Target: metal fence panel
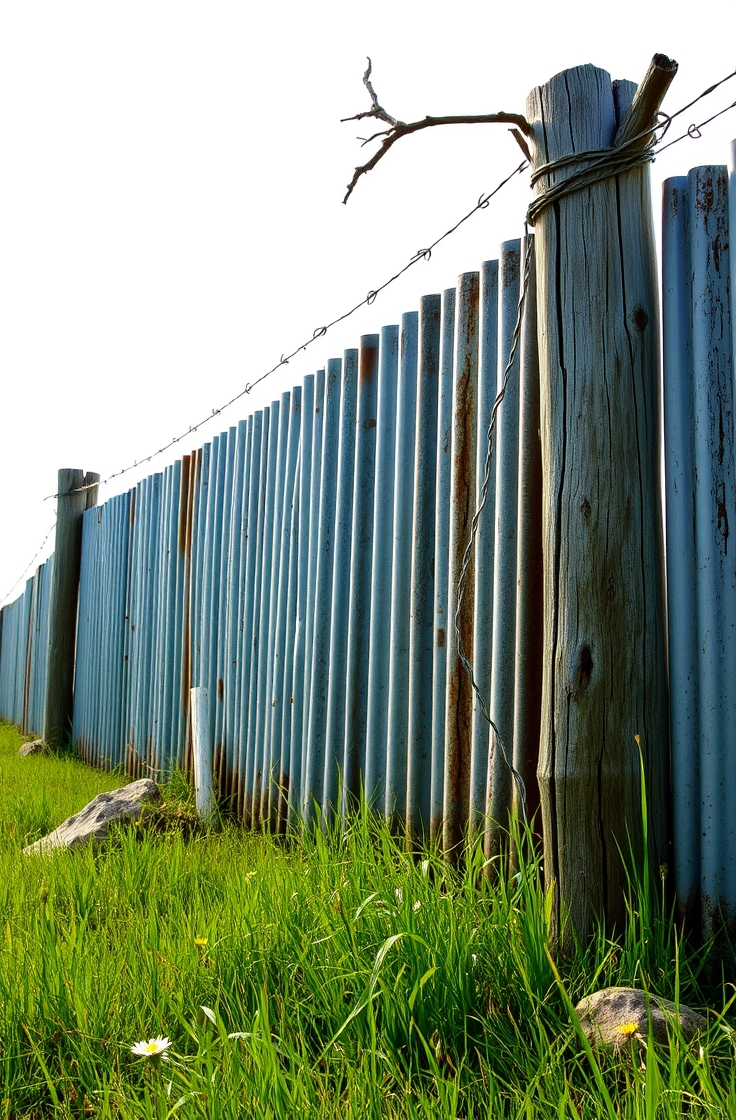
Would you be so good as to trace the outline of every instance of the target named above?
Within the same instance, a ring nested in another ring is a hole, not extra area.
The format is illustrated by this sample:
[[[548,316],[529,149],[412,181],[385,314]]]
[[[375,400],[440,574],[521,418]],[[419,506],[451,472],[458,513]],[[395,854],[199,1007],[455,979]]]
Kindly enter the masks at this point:
[[[681,907],[686,911],[698,901],[707,933],[714,927],[719,908],[736,917],[736,823],[733,812],[736,778],[730,734],[736,715],[736,694],[733,685],[736,662],[736,559],[729,545],[730,527],[736,523],[736,461],[734,445],[734,375],[730,282],[728,174],[725,167],[702,167],[665,184],[664,251],[666,477],[671,719],[676,888]]]

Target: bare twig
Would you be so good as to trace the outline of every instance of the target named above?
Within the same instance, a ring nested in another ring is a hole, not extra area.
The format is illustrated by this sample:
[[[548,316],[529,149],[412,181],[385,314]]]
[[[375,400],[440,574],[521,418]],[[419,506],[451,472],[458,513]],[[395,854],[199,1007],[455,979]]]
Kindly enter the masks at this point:
[[[372,109],[357,114],[351,117],[343,118],[341,124],[351,120],[359,120],[368,117],[374,117],[384,121],[394,127],[404,127],[404,123],[391,116],[379,103],[371,82],[370,77],[372,70],[372,61],[368,56],[368,66],[363,76],[363,82],[367,89],[371,97],[372,105]]]
[[[391,126],[388,130],[378,132],[366,139],[361,138],[364,145],[383,136],[380,148],[367,163],[356,168],[343,201],[346,203],[361,176],[372,170],[393,144],[402,137],[425,128],[439,125],[504,123],[516,126],[511,130],[518,142],[522,138],[517,135],[517,130],[529,137],[533,136],[531,127],[523,115],[500,112],[491,114],[471,115],[456,115],[444,117],[428,117],[408,124],[390,115],[380,104],[370,80],[372,69],[371,59],[368,57],[368,66],[362,79],[371,97],[372,108],[348,118],[342,118],[343,122],[364,119],[369,117],[383,121]]]

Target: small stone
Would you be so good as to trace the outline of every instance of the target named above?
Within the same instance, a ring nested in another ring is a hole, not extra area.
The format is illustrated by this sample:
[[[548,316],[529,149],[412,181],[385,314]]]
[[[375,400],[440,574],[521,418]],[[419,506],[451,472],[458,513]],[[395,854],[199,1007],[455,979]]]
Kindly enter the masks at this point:
[[[93,841],[101,841],[107,838],[112,823],[131,823],[138,818],[145,803],[158,801],[162,798],[158,786],[153,780],[147,778],[135,781],[114,791],[100,794],[78,813],[67,819],[52,832],[24,849],[25,854],[44,852],[59,847],[70,848]]]
[[[43,752],[45,748],[44,740],[38,739],[33,741],[27,742],[22,745],[19,750],[19,754],[21,757],[25,757]]]
[[[649,1019],[651,1015],[651,1036],[656,1042],[667,1045],[669,1041],[668,1029],[677,1019],[677,1008],[673,1002],[642,990],[624,987],[611,987],[594,993],[582,999],[574,1010],[591,1045],[617,1052],[633,1041],[645,1048],[649,1034]],[[679,1023],[684,1038],[689,1041],[708,1026],[707,1020],[700,1014],[680,1003],[679,1008]]]

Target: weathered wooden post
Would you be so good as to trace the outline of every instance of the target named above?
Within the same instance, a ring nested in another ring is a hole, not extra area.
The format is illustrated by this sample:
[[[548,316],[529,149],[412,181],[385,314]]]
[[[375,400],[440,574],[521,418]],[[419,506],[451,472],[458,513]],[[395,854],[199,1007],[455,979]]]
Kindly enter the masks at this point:
[[[66,744],[72,728],[77,613],[82,541],[82,514],[96,504],[99,474],[71,469],[62,469],[58,471],[57,500],[57,514],[50,608],[47,686],[43,738],[47,744],[58,747]]]
[[[642,848],[638,734],[641,740],[649,811],[650,858],[655,869],[666,862],[668,742],[662,524],[660,487],[658,305],[649,177],[646,164],[634,165],[649,137],[634,139],[651,126],[677,64],[657,55],[639,89],[589,65],[565,71],[530,93],[526,111],[534,133],[533,168],[538,196],[529,215],[535,220],[540,362],[543,484],[544,612],[544,666],[539,774],[547,877],[557,885],[557,928],[565,945],[572,931],[585,939],[601,916],[610,930],[623,928],[626,877],[621,855],[641,860]]]

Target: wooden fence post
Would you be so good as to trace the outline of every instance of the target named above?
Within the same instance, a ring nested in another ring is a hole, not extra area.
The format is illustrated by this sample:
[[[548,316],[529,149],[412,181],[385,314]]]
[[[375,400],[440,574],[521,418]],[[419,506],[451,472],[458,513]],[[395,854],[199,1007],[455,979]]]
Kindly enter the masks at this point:
[[[639,869],[643,852],[639,749],[635,737],[640,736],[649,812],[649,856],[654,872],[667,861],[668,738],[662,521],[660,490],[658,304],[649,174],[642,164],[555,198],[537,214],[535,230],[540,361],[543,484],[544,614],[543,696],[539,772],[546,874],[557,886],[556,922],[563,945],[592,934],[597,918],[604,918],[609,931],[622,929],[625,917],[626,862],[631,848]],[[530,93],[526,111],[534,132],[534,172],[553,161],[569,159],[536,181],[539,195],[592,163],[591,152],[607,148],[650,127],[677,65],[658,55],[639,89],[589,65],[565,71]]]
[[[82,514],[96,503],[99,475],[89,472],[85,475],[81,470],[62,469],[58,471],[57,500],[57,517],[50,608],[47,686],[43,738],[51,746],[63,746],[68,740],[72,725],[76,634],[82,534]]]

